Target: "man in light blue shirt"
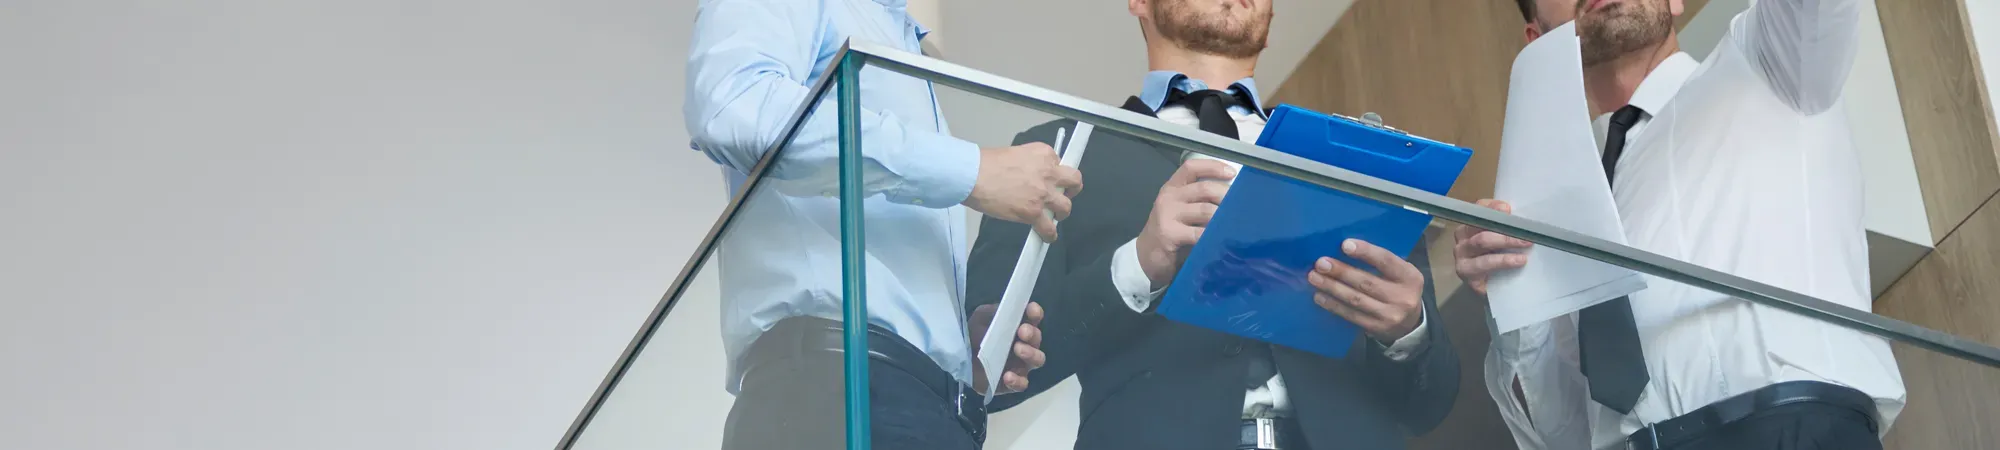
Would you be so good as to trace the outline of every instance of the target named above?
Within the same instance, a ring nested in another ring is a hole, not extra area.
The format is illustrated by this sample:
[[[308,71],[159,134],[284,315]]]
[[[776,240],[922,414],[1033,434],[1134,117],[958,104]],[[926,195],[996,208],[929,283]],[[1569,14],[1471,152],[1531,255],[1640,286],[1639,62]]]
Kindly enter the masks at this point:
[[[1081,173],[1059,165],[1055,151],[1045,144],[986,148],[949,136],[930,83],[871,67],[861,75],[864,207],[871,369],[872,438],[877,448],[945,449],[978,448],[984,436],[983,402],[967,388],[977,381],[970,341],[982,334],[991,310],[977,311],[970,331],[963,306],[966,206],[999,219],[1031,224],[1047,238],[1055,238],[1053,218],[1067,217],[1070,197],[1081,188]],[[727,389],[738,395],[725,432],[725,449],[839,448],[842,439],[840,342],[842,281],[839,220],[837,120],[832,95],[827,95],[788,143],[721,243],[722,327],[729,366]],[[703,0],[699,6],[688,69],[685,116],[696,147],[722,166],[732,191],[742,188],[750,171],[782,137],[789,119],[850,38],[917,52],[926,29],[910,18],[903,0]],[[1032,309],[1001,383],[1010,392],[1026,389],[1026,371],[1039,366],[1039,306]]]

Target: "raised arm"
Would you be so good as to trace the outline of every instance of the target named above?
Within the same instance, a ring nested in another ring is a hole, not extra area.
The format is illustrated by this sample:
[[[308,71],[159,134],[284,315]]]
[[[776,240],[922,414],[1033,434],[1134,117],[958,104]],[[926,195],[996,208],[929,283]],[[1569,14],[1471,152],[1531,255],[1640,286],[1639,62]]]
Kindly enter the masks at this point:
[[[1813,115],[1831,108],[1840,96],[1853,64],[1859,20],[1857,0],[1756,0],[1749,10],[1734,19],[1727,42],[1734,43],[1761,72],[1776,94],[1798,111]]]
[[[746,173],[785,135],[785,126],[820,77],[833,75],[821,66],[840,50],[846,38],[827,21],[825,0],[703,0],[696,18],[686,80],[685,121],[696,147],[719,164]],[[864,191],[868,195],[881,193],[894,202],[943,208],[961,203],[972,190],[978,176],[980,152],[976,145],[931,130],[910,128],[894,114],[862,108],[861,115]],[[789,195],[812,196],[834,191],[838,185],[838,121],[832,91],[820,101],[769,174],[772,185]],[[928,96],[904,101],[931,102]]]

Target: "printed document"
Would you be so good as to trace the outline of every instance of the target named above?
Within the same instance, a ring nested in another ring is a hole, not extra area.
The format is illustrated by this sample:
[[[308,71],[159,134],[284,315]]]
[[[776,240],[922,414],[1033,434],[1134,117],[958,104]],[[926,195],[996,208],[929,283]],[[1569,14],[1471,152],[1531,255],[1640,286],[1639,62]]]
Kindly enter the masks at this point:
[[[1550,31],[1526,47],[1517,58],[1512,69],[1494,197],[1512,204],[1514,215],[1623,245],[1625,235],[1598,155],[1584,90],[1579,42],[1572,23]],[[1522,269],[1494,274],[1487,287],[1496,333],[1509,332],[1645,289],[1645,280],[1635,271],[1537,245],[1526,250],[1529,263]]]
[[[977,357],[985,376],[985,385],[977,387],[989,403],[997,390],[1027,306],[1030,302],[1048,247],[1038,233],[1030,231],[986,334],[981,339]],[[1079,122],[1065,144],[1064,133],[1058,128],[1055,147],[1061,149],[1060,165],[1073,168],[1079,164],[1093,127],[1089,124]],[[1043,213],[1053,215],[1048,210]]]

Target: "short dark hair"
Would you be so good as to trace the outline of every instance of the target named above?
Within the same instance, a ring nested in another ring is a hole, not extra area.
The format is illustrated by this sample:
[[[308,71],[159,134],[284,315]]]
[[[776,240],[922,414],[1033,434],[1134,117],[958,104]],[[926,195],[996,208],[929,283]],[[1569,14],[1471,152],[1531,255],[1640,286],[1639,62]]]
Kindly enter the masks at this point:
[[[1525,22],[1530,23],[1536,23],[1536,0],[1514,0],[1523,15]]]

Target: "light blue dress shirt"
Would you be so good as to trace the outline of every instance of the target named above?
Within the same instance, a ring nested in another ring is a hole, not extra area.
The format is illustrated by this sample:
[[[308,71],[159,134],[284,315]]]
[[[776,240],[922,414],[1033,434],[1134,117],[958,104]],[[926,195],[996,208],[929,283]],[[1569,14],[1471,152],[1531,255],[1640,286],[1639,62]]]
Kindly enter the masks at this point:
[[[968,196],[977,178],[980,151],[974,144],[949,136],[930,83],[872,67],[861,74],[867,298],[870,323],[887,328],[924,352],[963,383],[971,380],[971,362],[962,306],[967,215],[959,204]],[[903,0],[702,0],[695,20],[684,112],[695,147],[721,166],[732,192],[743,186],[748,172],[784,133],[784,126],[818,80],[831,74],[828,65],[850,37],[917,53],[926,30],[909,17]],[[831,90],[765,177],[760,191],[746,202],[720,244],[721,326],[729,365],[727,389],[734,394],[740,386],[742,354],[759,335],[784,318],[806,316],[840,320],[843,282],[840,244],[837,110]]]
[[[1160,110],[1171,90],[1177,89],[1187,92],[1196,92],[1212,88],[1205,82],[1185,75],[1179,72],[1159,70],[1150,72],[1146,75],[1139,99],[1153,111]],[[1247,90],[1247,94],[1255,104],[1247,107],[1240,104],[1231,106],[1230,111],[1234,113],[1264,115],[1262,99],[1259,95],[1253,78],[1246,77],[1233,83]],[[1222,87],[1223,90],[1228,90],[1232,87]]]

